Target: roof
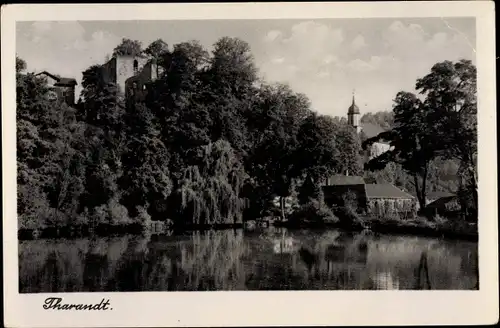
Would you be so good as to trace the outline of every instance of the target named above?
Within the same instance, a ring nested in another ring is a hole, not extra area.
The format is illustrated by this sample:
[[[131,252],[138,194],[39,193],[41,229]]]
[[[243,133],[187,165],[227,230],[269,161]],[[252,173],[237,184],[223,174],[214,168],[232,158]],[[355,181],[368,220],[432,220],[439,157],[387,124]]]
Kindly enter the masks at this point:
[[[67,78],[61,77],[59,81],[55,84],[58,85],[77,85],[77,83],[75,79],[71,78]]]
[[[36,76],[41,75],[46,75],[57,81],[56,86],[59,85],[77,85],[77,83],[75,79],[73,78],[69,78],[61,77],[57,75],[52,74],[46,71],[39,72],[41,73],[36,74]]]
[[[456,196],[452,193],[443,191],[433,191],[435,192],[431,192],[427,193],[427,199],[437,200],[438,199],[444,197],[449,197]]]
[[[338,175],[334,175],[328,178],[328,185],[362,185],[365,183],[363,178],[359,176],[352,176]]]
[[[458,197],[454,195],[450,196],[448,196],[439,198],[426,206],[426,208],[431,208],[442,209],[446,208],[447,204],[451,203],[449,202],[453,202],[457,203],[458,201]]]
[[[359,108],[358,107],[355,103],[355,99],[353,94],[353,96],[352,103],[348,110],[348,114],[360,114]]]
[[[362,130],[363,132],[366,136],[369,139],[374,137],[385,131],[382,127],[376,124],[370,123],[361,123]]]
[[[413,196],[403,191],[391,184],[366,184],[365,186],[367,198],[392,198],[409,199],[413,199]]]

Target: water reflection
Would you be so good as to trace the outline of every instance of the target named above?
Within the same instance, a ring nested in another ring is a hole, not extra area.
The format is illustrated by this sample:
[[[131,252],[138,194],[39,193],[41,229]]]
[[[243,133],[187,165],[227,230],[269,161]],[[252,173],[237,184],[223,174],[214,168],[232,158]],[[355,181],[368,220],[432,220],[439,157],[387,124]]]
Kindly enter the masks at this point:
[[[382,236],[367,234],[355,234],[336,231],[317,232],[311,231],[288,231],[284,229],[266,229],[253,231],[233,230],[198,232],[179,235],[126,236],[105,238],[70,240],[41,240],[21,241],[19,247],[20,293],[103,291],[200,291],[223,290],[284,290],[325,289],[331,290],[366,289],[477,289],[477,243],[412,237]]]

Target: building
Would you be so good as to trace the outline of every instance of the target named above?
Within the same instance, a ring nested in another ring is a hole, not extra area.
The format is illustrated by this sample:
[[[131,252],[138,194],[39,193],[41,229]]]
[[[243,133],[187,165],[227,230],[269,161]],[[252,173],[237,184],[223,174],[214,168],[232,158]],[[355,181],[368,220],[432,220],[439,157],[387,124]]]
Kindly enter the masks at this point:
[[[440,191],[431,191],[433,192],[428,192],[426,196],[426,205],[436,201],[437,200],[443,198],[453,197],[456,195],[450,192]]]
[[[333,205],[344,206],[348,202],[353,201],[358,208],[366,208],[366,197],[365,182],[363,178],[358,176],[334,175],[329,177],[323,187],[324,198],[326,203],[331,206]]]
[[[359,108],[356,104],[355,100],[355,96],[353,94],[352,103],[348,109],[347,117],[348,119],[348,124],[354,127],[358,134],[363,133],[365,138],[368,139],[375,137],[381,133],[386,131],[379,126],[371,123],[365,123],[361,122],[360,116],[360,112]],[[379,140],[371,145],[368,151],[367,155],[368,159],[376,157],[389,150],[391,146],[387,141],[383,140]]]
[[[48,98],[50,100],[64,102],[70,106],[73,106],[75,102],[75,87],[77,84],[76,80],[72,78],[67,78],[52,74],[46,71],[44,71],[35,75],[39,78],[45,79],[48,89],[49,87]]]
[[[358,211],[370,215],[384,218],[396,214],[400,217],[409,217],[415,214],[417,203],[415,197],[403,191],[391,184],[366,184],[363,178],[358,176],[350,176],[336,175],[329,178],[323,187],[325,202],[330,205],[345,206],[348,201],[354,206],[357,206]]]
[[[116,55],[103,65],[102,66],[102,75],[105,82],[116,84],[119,93],[123,95],[127,98],[131,96],[137,99],[141,99],[147,91],[146,84],[157,79],[157,70],[156,63],[152,60],[140,55]]]
[[[446,217],[456,217],[460,216],[461,209],[461,205],[458,196],[451,194],[447,196],[443,196],[427,204],[423,212],[428,216],[434,216],[438,215]],[[429,200],[429,198],[426,199]]]
[[[366,192],[367,212],[372,215],[380,217],[385,217],[394,214],[398,214],[399,216],[408,217],[416,214],[417,204],[415,197],[403,191],[391,184],[366,184],[365,187]]]

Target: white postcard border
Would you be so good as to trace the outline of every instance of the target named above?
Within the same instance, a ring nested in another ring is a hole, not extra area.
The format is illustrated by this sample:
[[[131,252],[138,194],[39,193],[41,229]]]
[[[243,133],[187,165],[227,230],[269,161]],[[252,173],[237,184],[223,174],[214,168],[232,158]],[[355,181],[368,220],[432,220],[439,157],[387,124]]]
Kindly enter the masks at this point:
[[[487,1],[457,1],[453,2],[292,3],[204,4],[44,5],[8,5],[2,7],[2,96],[3,202],[4,298],[5,327],[46,327],[193,326],[328,325],[487,324],[497,322],[498,314],[497,199],[495,49],[494,3]],[[380,291],[222,292],[63,293],[53,294],[18,294],[18,251],[16,208],[15,76],[14,71],[16,21],[53,20],[148,20],[227,19],[283,19],[356,18],[392,17],[476,17],[478,86],[479,198],[479,253],[480,291]],[[46,297],[63,297],[67,303],[94,303],[109,298],[113,311],[48,311],[41,308]]]

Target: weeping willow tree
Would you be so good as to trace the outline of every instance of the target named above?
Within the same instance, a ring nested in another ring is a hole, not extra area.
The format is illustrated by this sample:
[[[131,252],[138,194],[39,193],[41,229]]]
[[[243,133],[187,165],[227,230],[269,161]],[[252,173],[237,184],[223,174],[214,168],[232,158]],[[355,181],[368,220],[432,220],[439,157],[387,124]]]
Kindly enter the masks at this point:
[[[183,178],[176,192],[177,206],[177,212],[183,218],[191,218],[191,222],[182,222],[187,224],[204,225],[241,223],[243,214],[247,201],[239,195],[247,176],[240,162],[229,143],[223,140],[218,141],[198,148],[193,165],[188,166],[183,172]]]

